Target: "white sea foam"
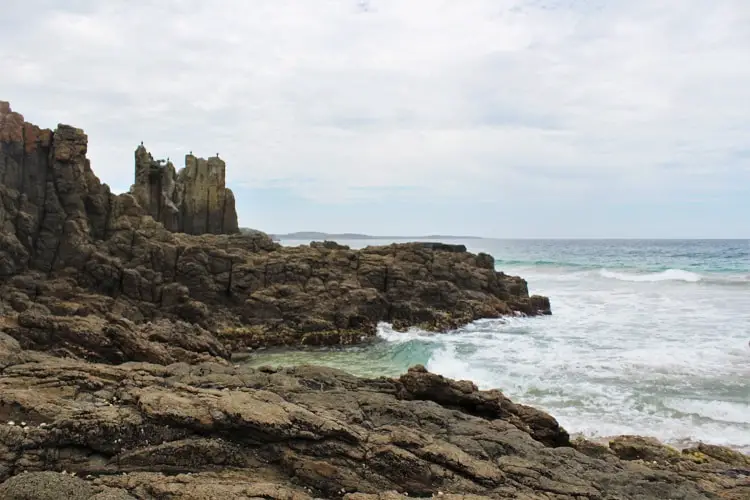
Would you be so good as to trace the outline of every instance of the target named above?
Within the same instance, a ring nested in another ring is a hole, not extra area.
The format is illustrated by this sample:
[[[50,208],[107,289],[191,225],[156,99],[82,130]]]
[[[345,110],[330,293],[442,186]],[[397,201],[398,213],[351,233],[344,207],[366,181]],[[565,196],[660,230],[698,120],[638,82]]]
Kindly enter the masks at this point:
[[[446,345],[433,353],[427,365],[428,370],[439,373],[450,378],[461,380],[469,380],[479,386],[488,387],[496,387],[495,377],[490,368],[483,368],[476,364],[469,361],[462,360],[456,353],[456,347],[453,345]]]
[[[457,379],[470,379],[483,389],[498,388],[515,401],[539,407],[551,413],[570,433],[598,437],[626,434],[650,435],[678,446],[701,442],[733,446],[750,453],[750,299],[748,267],[736,263],[747,255],[739,244],[735,260],[725,260],[722,266],[735,271],[694,273],[685,269],[704,269],[699,260],[689,261],[690,249],[676,257],[683,261],[669,261],[645,251],[633,257],[621,241],[603,249],[612,252],[609,261],[582,246],[568,245],[571,252],[585,248],[587,256],[576,259],[586,265],[574,266],[536,265],[523,258],[501,263],[504,272],[525,277],[531,292],[551,297],[553,316],[479,321],[449,334],[434,334],[411,328],[407,333],[396,332],[388,325],[380,324],[378,332],[391,356],[379,357],[378,362],[391,363],[388,373],[400,373],[413,363],[424,363],[430,370]],[[639,265],[647,260],[643,267],[662,265],[673,269],[652,273],[620,270],[618,266]],[[362,369],[357,361],[349,361],[347,369]],[[496,254],[493,247],[474,249]]]
[[[737,288],[684,286],[686,282],[696,282],[700,275],[677,269],[644,275],[554,270],[543,268],[524,272],[532,292],[552,296],[553,316],[480,321],[452,334],[438,336],[413,330],[405,337],[434,344],[427,368],[448,377],[472,380],[483,389],[499,388],[515,401],[537,406],[551,412],[571,433],[581,433],[592,437],[625,434],[651,435],[669,443],[685,445],[699,441],[732,446],[750,452],[750,294],[737,293]],[[380,336],[395,340],[404,334],[388,332]],[[644,282],[659,282],[659,286],[644,288]]]
[[[680,281],[692,283],[698,282],[702,280],[702,275],[685,270],[677,269],[668,269],[660,272],[652,273],[636,273],[616,272],[605,269],[599,271],[600,276],[611,279],[634,282],[650,282],[673,281]]]

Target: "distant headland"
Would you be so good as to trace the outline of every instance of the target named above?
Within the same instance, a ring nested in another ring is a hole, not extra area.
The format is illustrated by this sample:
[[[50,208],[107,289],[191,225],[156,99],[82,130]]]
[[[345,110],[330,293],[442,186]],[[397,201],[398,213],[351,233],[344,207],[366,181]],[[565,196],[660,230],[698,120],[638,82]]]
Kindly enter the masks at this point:
[[[410,240],[433,239],[449,240],[462,239],[482,239],[481,237],[475,236],[445,235],[400,236],[389,236],[371,235],[356,233],[329,233],[313,231],[302,231],[283,234],[271,234],[272,238],[279,240],[376,240]]]

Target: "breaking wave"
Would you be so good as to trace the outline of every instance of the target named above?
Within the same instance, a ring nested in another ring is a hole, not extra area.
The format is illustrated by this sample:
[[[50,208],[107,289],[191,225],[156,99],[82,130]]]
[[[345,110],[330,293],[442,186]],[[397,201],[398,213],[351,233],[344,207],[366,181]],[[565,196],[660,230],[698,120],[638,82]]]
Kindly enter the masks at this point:
[[[658,272],[623,272],[613,271],[603,268],[598,271],[598,275],[603,278],[616,280],[624,282],[645,283],[671,282],[684,283],[727,286],[734,287],[746,287],[750,286],[750,274],[720,274],[716,273],[702,274],[680,269],[669,269]]]
[[[598,274],[605,278],[614,279],[622,281],[639,282],[684,281],[682,282],[696,283],[704,279],[700,274],[680,269],[668,269],[660,272],[650,273],[636,273],[616,272],[605,269],[601,269]]]

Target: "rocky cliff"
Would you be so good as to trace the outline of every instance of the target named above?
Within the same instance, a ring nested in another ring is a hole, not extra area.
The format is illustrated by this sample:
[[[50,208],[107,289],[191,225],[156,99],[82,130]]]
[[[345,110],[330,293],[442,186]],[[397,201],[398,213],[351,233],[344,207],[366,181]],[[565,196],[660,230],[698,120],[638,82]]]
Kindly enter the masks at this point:
[[[390,321],[399,326],[419,325],[441,331],[479,318],[518,313],[535,314],[551,312],[548,299],[529,295],[525,280],[496,272],[492,256],[469,254],[463,246],[404,244],[355,250],[331,242],[293,248],[282,248],[263,233],[198,236],[172,232],[176,224],[187,225],[198,233],[220,223],[201,207],[214,206],[224,182],[223,163],[216,159],[204,161],[188,156],[187,167],[175,175],[173,166],[154,162],[144,148],[137,148],[136,181],[132,193],[116,195],[95,176],[86,157],[87,137],[80,129],[60,124],[54,132],[27,123],[4,102],[0,110],[0,211],[0,312],[5,313],[7,326],[29,348],[49,349],[50,321],[67,331],[67,352],[113,361],[126,358],[128,339],[143,338],[146,321],[186,321],[210,332],[231,348],[265,345],[352,343],[373,335],[378,321]],[[112,331],[118,331],[119,349],[101,347],[111,341]],[[123,318],[131,323],[115,328],[103,318]]]
[[[226,187],[226,166],[224,161],[217,157],[206,159],[196,157],[191,154],[186,155],[184,168],[176,172],[174,165],[170,161],[155,160],[142,144],[135,150],[135,181],[131,190],[140,206],[157,221],[162,223],[167,230],[195,235],[206,234],[232,234],[239,233],[239,229],[234,196],[231,190]]]
[[[510,498],[522,500],[748,499],[750,458],[725,448],[702,445],[681,452],[641,437],[618,437],[605,444],[572,439],[550,414],[511,402],[500,390],[480,391],[471,382],[449,380],[416,367],[397,379],[360,379],[335,370],[312,367],[250,369],[228,362],[230,351],[248,345],[351,343],[372,335],[378,320],[442,330],[479,318],[511,314],[549,314],[549,300],[529,294],[525,280],[496,272],[492,256],[470,254],[462,246],[412,243],[355,250],[329,242],[281,249],[264,234],[195,236],[169,231],[162,222],[173,197],[171,167],[159,165],[157,190],[116,195],[94,175],[86,158],[87,138],[81,130],[61,124],[54,131],[38,129],[0,102],[0,497],[4,500],[124,500],[307,499],[390,500],[411,496],[452,499]]]

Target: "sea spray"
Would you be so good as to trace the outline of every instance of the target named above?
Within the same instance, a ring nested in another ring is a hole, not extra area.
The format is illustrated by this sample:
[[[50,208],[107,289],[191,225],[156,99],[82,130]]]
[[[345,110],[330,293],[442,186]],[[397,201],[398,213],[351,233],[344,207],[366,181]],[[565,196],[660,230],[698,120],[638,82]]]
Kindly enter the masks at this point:
[[[674,444],[702,442],[729,445],[750,452],[750,241],[520,241],[480,240],[465,242],[471,251],[485,251],[496,257],[499,271],[524,276],[531,292],[550,296],[554,314],[548,317],[484,320],[441,335],[413,329],[401,334],[386,324],[379,325],[378,341],[367,347],[303,354],[307,362],[329,364],[363,376],[396,376],[417,362],[448,377],[473,380],[481,389],[498,388],[514,401],[540,407],[555,416],[570,432],[599,437],[621,434],[648,434]],[[295,363],[303,359],[295,353]]]
[[[679,281],[694,283],[701,281],[702,277],[700,274],[679,269],[668,269],[660,272],[652,273],[635,273],[615,272],[605,269],[601,269],[599,273],[602,277],[624,281],[641,282]]]

